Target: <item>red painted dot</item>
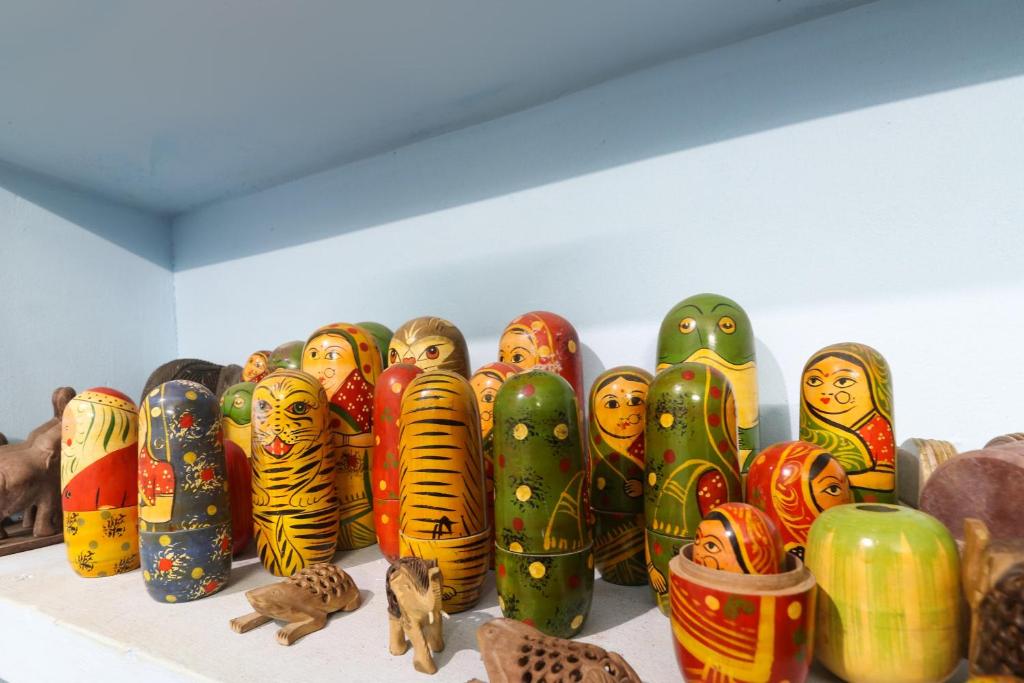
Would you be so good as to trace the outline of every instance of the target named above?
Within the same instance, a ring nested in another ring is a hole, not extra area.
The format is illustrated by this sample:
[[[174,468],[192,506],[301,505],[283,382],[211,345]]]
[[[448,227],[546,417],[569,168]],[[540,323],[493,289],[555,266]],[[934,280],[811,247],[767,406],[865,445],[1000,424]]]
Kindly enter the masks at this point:
[[[662,553],[662,547],[659,542],[655,542],[653,546],[653,550],[655,554],[660,556]]]
[[[532,384],[524,385],[520,391],[520,395],[524,397],[532,397],[535,393],[535,388]]]
[[[370,365],[368,364],[364,364],[363,367],[363,372],[365,373],[369,373],[371,369]]]
[[[505,564],[500,564],[497,569],[498,574],[502,577],[506,576],[506,569],[504,565]]]
[[[575,575],[569,576],[568,583],[570,589],[574,589],[578,588],[581,582],[579,576]]]
[[[668,449],[663,453],[663,458],[666,463],[673,463],[676,459],[676,455],[672,449]]]
[[[718,427],[721,423],[721,417],[715,414],[708,415],[708,424],[712,427]]]
[[[201,473],[201,479],[204,481],[211,481],[214,477],[214,472],[212,468],[205,468]]]
[[[503,468],[505,465],[505,457],[503,454],[499,454],[498,462],[499,466]]]
[[[515,517],[512,522],[514,530],[518,531],[522,531],[524,527],[524,522],[521,518]]]
[[[608,457],[609,461],[615,463],[619,461],[620,455],[618,452],[614,452],[608,455]]]
[[[682,379],[687,380],[687,381],[691,380],[695,377],[695,373],[690,370],[684,370],[681,375]]]
[[[173,568],[173,561],[167,558],[161,558],[158,562],[158,570],[166,572]]]
[[[726,440],[722,440],[717,444],[719,452],[726,452],[730,450],[730,444]]]
[[[559,467],[562,472],[565,473],[569,472],[571,466],[571,462],[568,458],[564,458],[559,462]]]
[[[717,399],[721,398],[721,392],[720,388],[716,386],[712,386],[709,392],[712,398]]]
[[[190,428],[194,423],[193,417],[190,413],[186,412],[181,415],[179,419],[179,424],[181,428],[186,429]]]
[[[364,351],[368,351],[368,344],[362,341],[359,345],[360,350],[366,352]]]
[[[66,440],[66,444],[69,446],[73,445],[72,444],[72,440],[73,439],[69,438]]]
[[[354,334],[358,333],[358,330],[356,328],[352,327],[349,327],[345,329],[350,333]]]
[[[602,443],[602,439],[600,435],[601,434],[594,434],[593,438],[594,442],[599,444]]]
[[[535,624],[534,620],[530,618],[527,618],[522,620],[523,623],[532,627],[536,625]]]

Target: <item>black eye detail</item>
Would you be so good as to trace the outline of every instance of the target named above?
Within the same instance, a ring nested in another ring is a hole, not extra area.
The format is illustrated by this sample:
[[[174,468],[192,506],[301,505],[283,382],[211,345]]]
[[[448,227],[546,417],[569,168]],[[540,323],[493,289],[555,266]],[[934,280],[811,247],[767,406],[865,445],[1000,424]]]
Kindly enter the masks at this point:
[[[819,377],[813,376],[806,379],[806,384],[811,387],[817,387],[822,385],[823,381]]]
[[[260,400],[259,403],[259,407],[261,411],[269,411],[271,407],[269,403],[268,402],[264,400]]]
[[[638,396],[630,396],[626,404],[633,407],[643,405],[643,400]]]
[[[613,410],[619,408],[620,406],[619,402],[615,399],[610,399],[605,403],[605,407]]]
[[[399,358],[398,353],[395,349],[389,349],[389,358],[391,363],[397,363]]]
[[[428,359],[433,360],[437,359],[439,356],[439,349],[435,346],[431,346],[426,349],[425,353]]]
[[[289,412],[298,415],[302,415],[306,414],[309,410],[309,404],[300,401],[292,404],[289,408]]]
[[[519,353],[515,353],[512,357],[512,362],[515,363],[519,363],[525,360],[525,356],[523,354]]]

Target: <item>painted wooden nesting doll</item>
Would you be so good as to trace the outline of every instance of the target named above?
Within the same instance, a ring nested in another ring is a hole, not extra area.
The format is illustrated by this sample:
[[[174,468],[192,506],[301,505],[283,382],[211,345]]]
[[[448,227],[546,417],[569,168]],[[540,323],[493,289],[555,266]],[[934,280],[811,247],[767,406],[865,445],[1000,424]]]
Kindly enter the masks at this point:
[[[820,661],[837,676],[853,683],[921,683],[945,680],[958,665],[962,652],[960,574],[958,551],[951,535],[939,521],[924,513],[902,506],[858,503],[827,509],[812,525],[807,544],[807,565],[818,581],[815,651]]]
[[[652,377],[646,370],[630,366],[622,366],[607,370],[596,378],[591,388],[589,398],[590,499],[595,522],[594,549],[597,567],[606,581],[622,585],[645,585],[647,581],[644,547],[644,507],[643,490],[646,406],[647,394]]]
[[[736,412],[733,392],[725,375],[713,367],[695,362],[686,362],[666,368],[656,375],[648,392],[645,434],[645,501],[647,574],[656,600],[663,613],[668,614],[668,564],[684,543],[692,541],[698,524],[714,508],[723,503],[742,500],[742,493],[736,447]]]
[[[425,316],[408,321],[396,330],[390,341],[388,352],[388,365],[403,363],[415,365],[426,371],[439,370],[447,370],[452,371],[468,379],[470,375],[468,348],[461,331],[452,323],[442,318]]]
[[[521,371],[520,367],[507,363],[494,362],[484,365],[474,373],[470,381],[476,398],[481,427],[489,519],[492,520],[492,534],[494,530],[494,454],[493,413],[494,401],[501,386],[509,377]],[[493,557],[491,565],[493,569]]]
[[[720,505],[706,515],[697,527],[692,554],[693,561],[702,566],[722,571],[747,574],[775,574],[781,571],[785,552],[780,534],[771,519],[760,510],[749,504],[737,502],[730,502]]]
[[[374,391],[374,418],[373,422],[374,444],[371,460],[371,477],[373,484],[373,502],[374,522],[377,538],[382,554],[392,563],[400,557],[399,530],[399,428],[402,398],[406,388],[415,377],[424,371],[415,365],[400,363],[384,370],[378,378]]]
[[[336,465],[336,489],[340,507],[339,550],[350,550],[369,546],[376,542],[373,517],[370,472],[370,454],[373,444],[372,424],[374,386],[380,373],[380,357],[372,337],[362,329],[347,323],[334,323],[320,328],[312,334],[303,352],[302,369],[317,378],[323,386],[329,399],[331,443]]]
[[[678,303],[664,319],[659,332],[657,351],[658,369],[686,361],[700,362],[716,368],[726,376],[733,390],[736,403],[738,439],[738,459],[742,473],[748,470],[750,456],[759,450],[759,412],[757,371],[754,333],[746,312],[734,301],[721,295],[706,293],[692,296]]]
[[[82,577],[100,577],[126,572],[139,567],[137,490],[138,454],[137,409],[131,399],[115,389],[101,387],[84,391],[73,398],[64,408],[61,427],[61,494],[65,543],[72,568]]]
[[[532,370],[511,376],[499,390],[494,406],[496,550],[495,558],[497,590],[503,615],[527,623],[550,635],[568,638],[579,632],[589,612],[593,590],[594,568],[591,535],[587,522],[588,471],[578,421],[579,410],[572,386],[563,378],[548,371]]]
[[[767,514],[779,531],[786,550],[803,560],[808,533],[813,522],[824,511],[838,505],[854,502],[846,474],[839,462],[823,449],[813,444],[801,441],[790,441],[772,445],[762,450],[754,459],[749,469],[746,484],[746,501]]]
[[[815,578],[797,557],[783,553],[784,566],[780,573],[752,574],[714,569],[694,562],[695,545],[687,545],[670,563],[671,623],[677,661],[686,681],[693,683],[801,683],[807,679],[812,660],[816,603]]]
[[[801,382],[800,439],[819,445],[831,453],[846,470],[855,499],[864,502],[896,503],[896,450],[893,429],[893,397],[891,375],[887,362],[876,350],[863,344],[843,343],[823,348],[812,356],[805,365]]]
[[[401,404],[399,449],[400,533],[401,555],[437,561],[443,576],[442,596],[444,609],[449,612],[465,611],[477,603],[488,568],[492,535],[487,514],[483,459],[477,410],[472,389],[464,377],[452,371],[438,370],[424,373],[412,379],[405,391]]]
[[[221,407],[224,450],[227,464],[232,525],[233,555],[237,555],[244,551],[253,537],[252,504],[251,435],[251,407],[252,393],[256,385],[252,382],[243,382],[230,386],[221,397]]]
[[[195,600],[217,592],[225,586],[230,576],[232,544],[227,469],[223,448],[219,405],[213,394],[201,384],[184,380],[175,380],[161,384],[146,396],[139,412],[138,496],[141,565],[148,592],[156,601],[173,603]]]
[[[576,394],[578,403],[582,405],[585,399],[583,392],[583,372],[579,338],[576,330],[568,320],[556,314],[543,311],[534,311],[519,316],[507,325],[501,336],[499,344],[499,361],[513,364],[525,370],[530,369],[545,370],[560,375],[568,381]]]
[[[382,324],[376,322],[368,321],[355,324],[367,332],[373,339],[378,350],[381,360],[381,370],[385,369],[388,365],[388,349],[393,333],[389,328]]]
[[[297,370],[301,368],[302,354],[306,343],[299,340],[284,343],[275,348],[270,354],[269,359],[269,364],[270,372],[279,369],[288,369]]]
[[[278,370],[262,380],[254,389],[252,416],[253,519],[257,550],[264,566],[276,576],[290,576],[311,565],[331,561],[337,546],[339,519],[339,505],[335,490],[335,463],[329,444],[330,434],[328,401],[322,386],[308,373],[292,370]]]
[[[272,370],[270,363],[271,351],[267,350],[260,350],[251,353],[242,369],[241,378],[243,382],[257,383]]]

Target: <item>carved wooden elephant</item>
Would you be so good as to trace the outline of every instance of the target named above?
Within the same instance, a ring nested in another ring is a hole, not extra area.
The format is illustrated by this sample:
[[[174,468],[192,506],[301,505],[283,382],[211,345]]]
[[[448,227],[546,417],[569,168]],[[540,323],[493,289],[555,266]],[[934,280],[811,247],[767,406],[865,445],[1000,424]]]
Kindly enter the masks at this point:
[[[35,537],[54,535],[60,530],[61,505],[60,498],[60,456],[61,416],[66,405],[75,395],[74,388],[62,387],[54,391],[52,398],[54,417],[32,430],[24,442],[17,444],[0,446],[0,521],[14,514],[22,513],[25,526],[31,525]],[[6,538],[6,533],[0,524],[0,539]]]
[[[408,649],[410,639],[414,650],[414,668],[419,672],[433,674],[438,670],[430,652],[440,652],[445,646],[443,633],[441,588],[443,581],[442,574],[435,561],[429,561],[414,557],[402,557],[388,568],[386,582],[386,589],[389,617],[389,650],[392,655],[403,655]]]

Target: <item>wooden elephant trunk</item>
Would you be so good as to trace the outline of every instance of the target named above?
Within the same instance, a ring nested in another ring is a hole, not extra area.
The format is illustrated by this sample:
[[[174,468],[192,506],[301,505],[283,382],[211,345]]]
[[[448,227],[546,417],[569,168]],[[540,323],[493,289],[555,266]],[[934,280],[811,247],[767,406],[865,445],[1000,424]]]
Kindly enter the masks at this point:
[[[445,647],[442,619],[442,573],[436,562],[414,557],[403,557],[389,567],[387,573],[386,588],[389,618],[389,650],[392,655],[401,656],[409,649],[410,640],[414,651],[414,668],[422,673],[433,674],[438,670],[431,652],[441,652]]]

